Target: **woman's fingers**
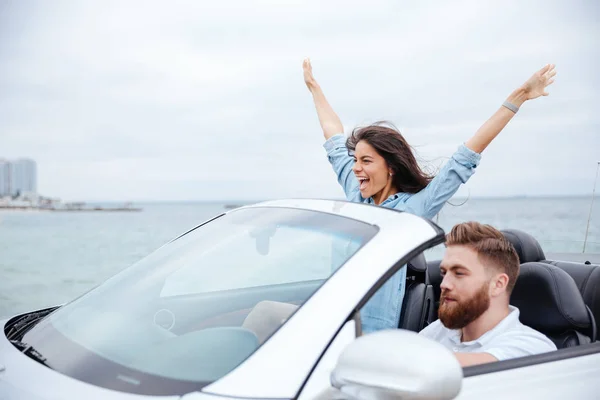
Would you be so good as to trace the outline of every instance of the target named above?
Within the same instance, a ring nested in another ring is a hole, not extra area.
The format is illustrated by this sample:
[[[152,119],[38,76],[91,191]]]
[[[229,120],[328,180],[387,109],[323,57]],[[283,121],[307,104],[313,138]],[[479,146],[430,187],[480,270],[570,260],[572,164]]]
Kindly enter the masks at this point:
[[[306,69],[310,70],[312,69],[311,67],[310,60],[309,58],[305,58],[303,62],[303,68]]]
[[[303,61],[303,70],[304,80],[310,91],[316,84],[316,82],[313,76],[311,63],[309,58],[305,58]]]
[[[556,76],[556,72],[555,67],[554,65],[551,65],[551,68],[544,74],[545,86],[547,86],[551,85],[554,81],[554,76]]]
[[[551,67],[551,64],[546,64],[545,66],[538,71],[541,75],[545,74]]]

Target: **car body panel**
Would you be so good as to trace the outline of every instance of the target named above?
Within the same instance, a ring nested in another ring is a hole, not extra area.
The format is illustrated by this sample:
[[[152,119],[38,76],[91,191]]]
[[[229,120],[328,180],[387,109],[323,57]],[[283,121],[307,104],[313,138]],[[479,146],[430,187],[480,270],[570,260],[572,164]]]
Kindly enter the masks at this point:
[[[483,399],[490,400],[512,398],[536,399],[540,398],[557,399],[573,398],[578,399],[597,399],[600,395],[600,380],[598,376],[600,372],[600,353],[560,360],[474,376],[463,379],[461,391],[456,399],[460,400]]]
[[[326,351],[309,377],[298,398],[300,400],[308,400],[313,399],[330,388],[330,377],[331,373],[335,367],[339,357],[347,345],[356,339],[357,320],[349,320],[342,328]]]

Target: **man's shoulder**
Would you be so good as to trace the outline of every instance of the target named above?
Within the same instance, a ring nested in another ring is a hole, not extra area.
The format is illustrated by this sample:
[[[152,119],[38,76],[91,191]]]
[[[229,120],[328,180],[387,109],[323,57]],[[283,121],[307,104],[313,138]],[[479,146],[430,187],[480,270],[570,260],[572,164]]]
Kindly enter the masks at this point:
[[[517,339],[521,339],[525,341],[529,341],[542,343],[550,346],[555,347],[554,343],[544,334],[518,321],[513,328],[504,332],[497,337],[501,338],[504,337],[508,339],[512,338]]]
[[[499,360],[514,358],[543,353],[556,350],[556,346],[552,340],[542,333],[519,322],[512,327],[512,328],[500,333],[492,338],[490,341],[483,346],[486,352],[490,353]]]

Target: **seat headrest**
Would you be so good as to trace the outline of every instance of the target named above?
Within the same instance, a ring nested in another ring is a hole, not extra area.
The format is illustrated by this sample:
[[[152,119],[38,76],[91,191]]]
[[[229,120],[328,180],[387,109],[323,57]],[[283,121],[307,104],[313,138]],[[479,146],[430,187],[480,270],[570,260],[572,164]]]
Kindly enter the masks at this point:
[[[424,253],[420,253],[420,254],[408,262],[408,268],[416,272],[425,273],[427,270],[427,263],[425,258]]]
[[[511,296],[510,303],[520,309],[520,319],[522,323],[547,335],[559,334],[571,329],[592,337],[594,323],[575,282],[566,272],[555,266],[543,263],[527,263],[520,266],[520,272]]]
[[[545,260],[545,255],[538,241],[532,236],[525,232],[514,229],[507,229],[501,231],[505,237],[514,247],[518,255],[521,264]]]

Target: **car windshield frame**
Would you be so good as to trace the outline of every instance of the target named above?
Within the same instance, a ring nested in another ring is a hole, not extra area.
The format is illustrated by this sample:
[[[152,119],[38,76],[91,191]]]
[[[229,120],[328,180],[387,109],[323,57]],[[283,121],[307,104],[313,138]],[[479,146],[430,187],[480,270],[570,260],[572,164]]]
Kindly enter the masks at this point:
[[[65,375],[97,386],[129,393],[155,395],[181,395],[201,388],[212,383],[220,377],[204,380],[177,379],[172,376],[165,376],[155,372],[132,367],[123,362],[99,353],[89,348],[88,344],[75,339],[65,327],[85,321],[93,323],[95,316],[74,315],[81,309],[86,309],[91,313],[96,312],[86,304],[97,305],[94,300],[112,297],[118,299],[106,301],[113,304],[119,299],[113,291],[130,284],[133,289],[137,285],[145,290],[156,290],[157,286],[143,280],[135,280],[145,272],[156,281],[164,281],[175,272],[184,267],[163,267],[170,262],[168,257],[203,239],[207,239],[209,228],[215,228],[245,214],[268,215],[289,216],[287,223],[279,224],[276,230],[294,226],[289,235],[305,232],[306,244],[314,243],[319,238],[328,234],[334,239],[351,239],[351,244],[342,258],[331,257],[331,272],[321,280],[307,280],[279,283],[283,287],[291,286],[314,285],[314,290],[307,295],[304,302],[345,263],[373,239],[379,231],[378,226],[345,216],[314,210],[280,207],[251,207],[234,210],[216,217],[187,232],[161,247],[151,254],[78,298],[56,310],[25,333],[23,341],[39,350],[47,360],[48,366]],[[170,301],[179,300],[184,301],[195,298],[208,298],[212,296],[231,295],[249,290],[278,286],[277,282],[267,286],[235,287],[197,293],[186,293],[163,297]],[[272,242],[270,251],[268,237],[274,237],[269,229],[259,225],[256,234],[256,252],[280,251]],[[236,368],[248,356],[259,349],[262,344],[229,367],[224,367],[227,372]],[[126,321],[117,321],[123,329],[127,331]],[[242,228],[245,218],[240,218]],[[316,232],[321,236],[309,236]],[[140,304],[144,303],[143,299],[138,299]],[[144,293],[142,289],[135,293]]]

